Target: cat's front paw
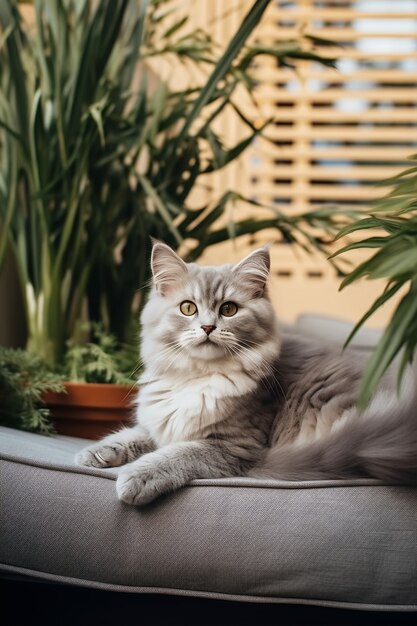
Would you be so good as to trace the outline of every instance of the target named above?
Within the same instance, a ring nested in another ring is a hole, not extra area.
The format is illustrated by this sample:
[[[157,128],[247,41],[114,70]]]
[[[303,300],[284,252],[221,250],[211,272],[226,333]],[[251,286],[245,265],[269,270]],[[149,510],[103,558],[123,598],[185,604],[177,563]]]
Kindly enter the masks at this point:
[[[119,474],[116,484],[116,488],[119,499],[128,504],[138,506],[147,504],[154,500],[162,494],[172,490],[172,486],[169,482],[166,477],[158,473],[159,470],[146,467],[144,463],[142,467],[138,466],[131,468],[128,467]]]
[[[114,443],[112,444],[95,444],[84,449],[75,455],[75,463],[82,466],[101,468],[116,467],[122,465],[126,462],[125,457],[125,448],[120,444]]]

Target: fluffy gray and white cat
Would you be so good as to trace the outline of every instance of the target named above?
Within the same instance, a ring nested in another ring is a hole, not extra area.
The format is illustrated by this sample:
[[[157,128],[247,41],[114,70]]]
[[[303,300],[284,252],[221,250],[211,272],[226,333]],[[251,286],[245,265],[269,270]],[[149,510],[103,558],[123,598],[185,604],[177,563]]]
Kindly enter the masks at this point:
[[[153,288],[142,315],[142,339],[141,354],[144,364],[137,407],[136,425],[111,435],[80,452],[75,459],[78,464],[101,468],[124,465],[117,479],[117,494],[127,504],[143,505],[196,479],[249,475],[292,480],[373,477],[392,483],[417,483],[417,396],[413,376],[407,398],[400,404],[395,393],[382,385],[367,409],[360,414],[355,406],[363,365],[356,354],[327,346],[301,336],[282,333],[267,293],[267,284],[270,262],[268,249],[263,248],[255,251],[236,265],[205,267],[185,263],[165,244],[156,242],[152,252]]]

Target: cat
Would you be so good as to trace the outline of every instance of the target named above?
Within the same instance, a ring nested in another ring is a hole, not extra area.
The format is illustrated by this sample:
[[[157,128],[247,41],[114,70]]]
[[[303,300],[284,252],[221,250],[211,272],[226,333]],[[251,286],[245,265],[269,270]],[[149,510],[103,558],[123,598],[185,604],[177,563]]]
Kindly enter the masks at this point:
[[[137,405],[136,425],[113,434],[81,451],[76,457],[77,464],[99,468],[122,466],[116,484],[118,497],[127,504],[145,505],[161,495],[181,488],[194,479],[245,476],[299,480],[335,479],[365,477],[378,478],[386,482],[415,484],[417,480],[417,398],[415,378],[411,379],[409,398],[401,404],[386,379],[365,411],[360,414],[355,406],[364,366],[357,354],[281,329],[269,298],[267,285],[270,268],[268,248],[257,249],[237,264],[212,267],[186,263],[163,242],[154,242],[151,258],[153,286],[141,317],[142,335],[141,355],[144,365]]]

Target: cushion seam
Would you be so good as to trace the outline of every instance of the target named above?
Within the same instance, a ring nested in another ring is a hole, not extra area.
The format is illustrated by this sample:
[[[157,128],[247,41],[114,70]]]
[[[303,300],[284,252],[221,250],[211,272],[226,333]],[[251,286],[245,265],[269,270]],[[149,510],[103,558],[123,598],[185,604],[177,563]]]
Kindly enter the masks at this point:
[[[378,487],[397,487],[399,486],[388,485],[379,480],[373,479],[349,479],[337,481],[335,480],[299,481],[281,481],[277,484],[272,480],[255,479],[250,477],[241,477],[241,481],[230,484],[222,482],[218,479],[199,479],[191,482],[187,486],[197,487],[206,486],[213,486],[231,488],[256,488],[279,489],[305,489],[328,488],[365,487],[371,486]],[[3,452],[0,455],[0,460],[21,465],[26,465],[43,469],[69,473],[74,473],[101,478],[108,480],[116,480],[117,476],[106,473],[106,469],[89,469],[76,465],[71,466],[55,464],[37,460],[18,457]],[[400,487],[406,487],[409,485],[400,485]],[[233,481],[233,476],[229,478]]]

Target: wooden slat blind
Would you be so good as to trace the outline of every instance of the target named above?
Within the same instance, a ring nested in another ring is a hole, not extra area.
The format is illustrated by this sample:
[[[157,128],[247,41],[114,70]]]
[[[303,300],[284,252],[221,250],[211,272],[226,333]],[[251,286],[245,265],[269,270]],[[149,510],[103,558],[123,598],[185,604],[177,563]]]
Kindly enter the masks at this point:
[[[216,174],[207,186],[201,187],[197,205],[216,200],[225,189],[237,189],[245,195],[288,212],[305,211],[322,205],[363,207],[387,190],[376,186],[377,181],[394,174],[406,165],[407,156],[417,151],[417,0],[272,0],[255,34],[261,43],[279,43],[302,32],[336,40],[340,46],[318,48],[323,56],[334,56],[339,59],[337,70],[303,61],[297,63],[296,71],[278,67],[277,63],[266,57],[259,58],[256,69],[257,87],[254,94],[260,110],[252,106],[244,90],[239,91],[238,100],[251,116],[259,115],[259,122],[275,119],[265,132],[269,140],[258,138],[249,152]],[[272,262],[270,293],[277,311],[284,320],[292,321],[301,313],[312,312],[357,320],[384,288],[377,281],[358,283],[339,293],[340,279],[322,256],[305,254],[294,246],[278,243],[271,248]],[[236,31],[242,18],[252,5],[252,0],[194,0],[189,14],[192,21],[205,28],[210,25],[214,39],[224,45]],[[202,261],[209,264],[236,261],[257,245],[276,240],[278,234],[274,230],[207,248]],[[218,128],[227,145],[232,145],[247,135],[247,129],[228,113]],[[391,302],[371,318],[371,325],[382,326],[393,311],[396,302]],[[254,209],[238,203],[230,216],[249,217]]]
[[[277,0],[270,9],[259,31],[259,38],[265,43],[276,43],[284,39],[296,38],[300,32],[337,42],[341,47],[323,46],[316,48],[324,56],[336,56],[339,60],[337,70],[306,62],[298,62],[296,71],[279,67],[269,58],[258,60],[256,96],[265,117],[273,116],[274,122],[265,133],[270,141],[258,140],[250,156],[248,164],[251,192],[262,201],[302,211],[335,202],[340,206],[362,206],[387,190],[375,186],[376,182],[394,174],[404,167],[407,157],[417,149],[417,0],[302,0],[292,1]]]

